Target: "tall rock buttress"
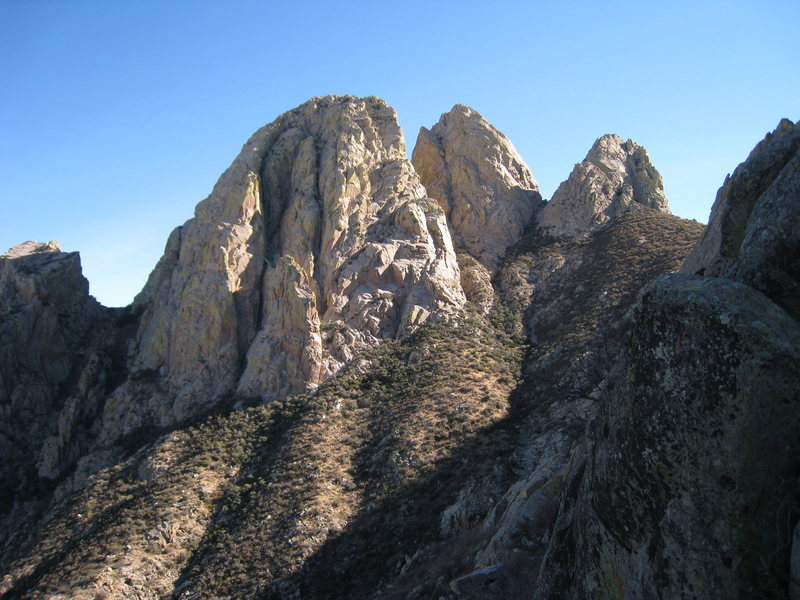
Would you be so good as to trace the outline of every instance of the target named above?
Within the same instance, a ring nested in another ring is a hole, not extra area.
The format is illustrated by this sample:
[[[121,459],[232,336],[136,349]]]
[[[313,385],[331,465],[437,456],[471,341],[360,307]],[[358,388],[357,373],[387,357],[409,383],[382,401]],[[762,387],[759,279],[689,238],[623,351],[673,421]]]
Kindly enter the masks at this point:
[[[622,214],[645,206],[669,214],[668,203],[663,190],[662,178],[651,162],[647,150],[631,140],[623,141],[618,135],[606,134],[596,141],[583,161],[575,166],[568,179],[559,186],[552,198],[538,214],[537,222],[545,232],[556,237],[578,237],[585,236],[597,227]]]
[[[432,315],[437,318],[460,308],[465,299],[459,282],[459,271],[443,211],[426,193],[409,162],[395,111],[378,99],[327,96],[310,100],[256,132],[189,221],[171,234],[162,258],[135,303],[144,312],[132,352],[132,378],[108,401],[103,429],[108,439],[150,421],[163,426],[182,420],[231,393],[276,400],[316,386],[362,349],[383,339],[403,336]]]
[[[437,200],[447,215],[457,249],[466,252],[484,266],[490,272],[494,272],[507,248],[519,240],[526,225],[543,204],[537,183],[531,172],[508,139],[474,110],[462,105],[455,105],[451,111],[442,115],[440,119],[431,129],[421,128],[412,157],[413,163],[430,195]]]

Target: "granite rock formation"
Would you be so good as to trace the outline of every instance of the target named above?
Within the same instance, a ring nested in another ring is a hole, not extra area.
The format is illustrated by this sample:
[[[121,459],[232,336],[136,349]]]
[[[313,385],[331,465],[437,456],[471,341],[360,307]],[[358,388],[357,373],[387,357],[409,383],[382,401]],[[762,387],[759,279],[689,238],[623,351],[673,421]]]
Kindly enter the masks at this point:
[[[121,360],[114,324],[119,311],[103,308],[89,294],[89,285],[82,272],[78,252],[62,252],[57,242],[44,243],[26,242],[12,248],[0,257],[0,406],[0,453],[3,457],[0,473],[0,513],[5,512],[17,499],[35,496],[72,469],[89,447],[97,431],[97,420],[109,389],[115,382],[113,371]]]
[[[421,128],[413,153],[412,162],[429,194],[439,202],[447,217],[457,249],[467,253],[483,265],[490,273],[494,273],[507,248],[518,241],[532,216],[541,208],[542,200],[534,177],[509,140],[474,110],[462,105],[456,105],[430,129]]]
[[[746,161],[738,167],[719,190],[709,220],[709,225],[697,247],[688,258],[681,271],[731,279],[758,289],[780,305],[795,318],[800,318],[800,267],[796,258],[800,253],[800,234],[797,227],[798,216],[795,201],[800,195],[800,125],[784,119],[774,131],[755,147]]]
[[[800,597],[800,467],[800,326],[797,313],[798,126],[783,121],[723,186],[702,243],[701,225],[670,215],[658,200],[659,180],[642,150],[609,135],[597,142],[579,194],[557,224],[562,234],[536,223],[483,246],[456,231],[451,200],[435,189],[455,190],[444,139],[430,134],[419,148],[441,150],[428,191],[407,159],[394,114],[381,100],[327,97],[312,100],[257,132],[189,222],[171,234],[164,255],[132,307],[106,310],[90,297],[77,257],[52,245],[23,244],[0,258],[0,447],[6,462],[0,466],[0,597],[11,599],[373,598],[377,599],[766,598]],[[488,124],[457,106],[463,137],[448,153],[471,158],[474,190],[484,189],[485,231],[500,231],[533,194],[503,178],[511,157]],[[472,127],[488,140],[487,159],[469,147]],[[652,206],[640,205],[636,190],[651,189]]]
[[[134,304],[144,312],[132,352],[132,378],[107,402],[103,435],[108,440],[150,422],[163,427],[197,414],[228,394],[278,400],[316,387],[360,351],[386,338],[403,337],[430,317],[438,319],[458,310],[464,302],[457,263],[443,211],[426,194],[405,154],[405,146],[394,110],[376,98],[325,97],[313,99],[256,132],[215,186],[210,196],[198,205],[194,217],[171,234],[164,255]]]
[[[646,207],[663,212],[669,212],[667,200],[664,194],[661,176],[652,164],[646,149],[629,140],[625,141],[615,134],[606,134],[596,141],[583,161],[575,166],[568,179],[559,186],[552,198],[537,216],[538,225],[549,234],[556,237],[569,237],[584,236],[597,227],[624,213]]]
[[[561,473],[562,491],[547,504],[548,541],[537,569],[533,598],[592,597],[608,598],[737,597],[786,598],[797,578],[795,528],[800,491],[797,480],[800,385],[800,330],[793,300],[796,246],[791,225],[800,219],[800,177],[797,170],[797,126],[783,120],[721,187],[706,233],[684,265],[683,271],[699,271],[703,276],[683,274],[666,276],[647,287],[636,307],[631,340],[597,391],[604,400],[582,443],[574,447],[568,468]],[[770,208],[782,217],[777,223],[767,216]]]

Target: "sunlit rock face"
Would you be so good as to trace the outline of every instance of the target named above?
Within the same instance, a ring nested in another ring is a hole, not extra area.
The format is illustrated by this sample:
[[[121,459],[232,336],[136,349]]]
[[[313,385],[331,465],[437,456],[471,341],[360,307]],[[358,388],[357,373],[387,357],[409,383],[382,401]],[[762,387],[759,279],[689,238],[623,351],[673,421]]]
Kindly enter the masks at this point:
[[[110,437],[149,420],[164,425],[187,417],[229,393],[277,400],[316,386],[361,350],[387,338],[402,337],[429,318],[443,319],[464,304],[458,266],[443,211],[426,193],[409,161],[395,111],[378,98],[326,97],[312,99],[256,132],[215,186],[210,196],[197,206],[194,218],[172,232],[163,256],[135,303],[144,313],[132,352],[133,379],[108,401],[104,429]]]
[[[547,233],[556,237],[574,237],[585,236],[597,227],[622,214],[645,207],[668,213],[668,203],[663,190],[662,178],[651,162],[647,150],[630,140],[624,141],[617,135],[607,133],[596,141],[583,161],[575,166],[568,179],[559,186],[552,198],[539,213],[537,220],[540,227]]]
[[[429,194],[438,201],[445,212],[458,250],[467,253],[482,264],[491,274],[495,271],[507,248],[519,240],[526,225],[542,204],[537,184],[531,172],[506,136],[491,125],[477,111],[462,105],[456,105],[430,129],[421,128],[413,153],[413,162]]]

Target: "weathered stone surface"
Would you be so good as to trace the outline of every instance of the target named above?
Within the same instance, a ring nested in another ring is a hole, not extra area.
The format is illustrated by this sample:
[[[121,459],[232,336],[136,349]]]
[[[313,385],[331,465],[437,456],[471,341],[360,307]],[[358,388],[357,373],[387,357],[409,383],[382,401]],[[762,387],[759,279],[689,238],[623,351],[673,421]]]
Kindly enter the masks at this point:
[[[487,268],[470,255],[462,252],[457,254],[457,261],[459,266],[461,277],[461,284],[467,299],[475,305],[482,314],[488,314],[491,310],[495,301],[495,297],[491,279],[491,275]]]
[[[563,487],[562,471],[565,462],[563,457],[550,456],[556,460],[544,461],[544,466],[526,478],[517,482],[511,487],[502,500],[487,516],[484,527],[492,529],[493,534],[489,542],[476,558],[476,566],[480,568],[499,562],[513,560],[514,551],[518,552],[520,547],[535,548],[539,551],[526,553],[525,559],[536,565],[542,560],[545,548],[541,541],[546,539],[558,511],[560,494]]]
[[[583,161],[575,166],[568,179],[559,186],[552,198],[538,214],[537,223],[547,233],[556,237],[570,237],[585,236],[595,228],[624,213],[636,210],[643,206],[669,213],[667,200],[664,194],[661,176],[651,163],[647,150],[630,140],[624,141],[617,135],[607,133],[596,141]]]
[[[78,431],[96,415],[104,397],[107,365],[105,356],[92,350],[92,338],[103,326],[104,311],[88,293],[90,287],[82,274],[78,252],[62,253],[56,241],[45,244],[26,242],[11,249],[0,257],[0,455],[4,456],[0,469],[0,512],[4,512],[15,492],[23,494],[35,477],[53,480],[61,474],[63,468],[76,460],[85,443]]]
[[[706,233],[682,269],[708,276],[673,275],[660,279],[645,292],[635,312],[635,326],[629,346],[597,393],[606,401],[585,442],[575,448],[546,554],[534,586],[537,598],[586,597],[608,598],[737,597],[784,598],[791,593],[794,508],[800,499],[796,473],[800,424],[800,330],[792,301],[797,279],[792,264],[797,242],[792,230],[800,210],[797,189],[797,126],[785,121],[761,143],[720,189]]]
[[[472,109],[462,105],[456,105],[430,129],[421,128],[413,153],[413,163],[431,197],[435,198],[446,213],[457,248],[465,250],[487,268],[490,272],[494,272],[507,248],[518,241],[527,223],[541,206],[541,196],[538,191],[538,186],[529,169],[507,138]]]
[[[797,224],[800,220],[800,143],[800,125],[784,119],[774,131],[755,147],[746,161],[737,167],[732,176],[728,177],[718,192],[707,228],[697,246],[682,267],[682,272],[724,277],[745,283],[761,291],[785,308],[796,318],[800,318],[800,240]]]
[[[789,570],[790,579],[789,596],[790,600],[796,600],[800,599],[800,522],[798,522],[794,529],[791,546],[791,550]]]
[[[450,589],[459,597],[477,599],[495,597],[499,597],[500,590],[498,589],[497,582],[504,569],[504,564],[495,564],[460,577],[450,582]]]
[[[612,399],[603,406],[603,413],[592,429],[584,475],[573,469],[537,587],[537,598],[576,597],[699,597],[703,598],[782,597],[789,583],[780,575],[787,565],[792,531],[775,523],[786,523],[797,500],[796,457],[800,449],[800,325],[760,292],[733,281],[672,274],[657,281],[645,293],[636,312],[636,325],[629,350],[606,386]]]
[[[256,132],[191,220],[171,234],[165,253],[136,303],[144,312],[132,357],[138,381],[130,381],[109,400],[104,430],[106,440],[148,421],[166,425],[196,413],[230,392],[274,400],[315,387],[359,351],[384,339],[405,335],[429,317],[439,318],[460,308],[464,301],[458,267],[442,209],[428,197],[405,155],[405,146],[395,112],[378,98],[326,97],[313,99]],[[154,381],[143,394],[142,378]]]
[[[796,148],[778,152],[796,126],[785,123],[731,179],[729,200],[752,205],[717,228],[722,240],[740,237],[717,277],[670,276],[639,292],[654,277],[679,267],[701,227],[648,207],[621,214],[583,236],[558,239],[530,230],[494,273],[464,246],[454,255],[444,212],[426,193],[406,159],[393,114],[381,101],[330,97],[313,100],[257,133],[189,223],[173,231],[161,261],[130,311],[94,310],[76,260],[48,245],[26,244],[0,259],[0,471],[0,596],[35,597],[424,598],[781,598],[797,596],[800,427],[800,326],[793,312],[793,224],[797,222]],[[362,348],[405,334],[423,320],[443,317],[463,304],[465,295],[492,318],[475,317],[430,327],[339,368]],[[248,400],[223,405],[229,392],[269,400],[311,388],[339,369],[341,375],[311,395],[180,423],[210,406],[243,408]],[[134,373],[126,373],[122,350],[138,329],[129,357]],[[530,335],[526,348],[519,347],[523,320]],[[157,440],[151,425],[174,428]]]

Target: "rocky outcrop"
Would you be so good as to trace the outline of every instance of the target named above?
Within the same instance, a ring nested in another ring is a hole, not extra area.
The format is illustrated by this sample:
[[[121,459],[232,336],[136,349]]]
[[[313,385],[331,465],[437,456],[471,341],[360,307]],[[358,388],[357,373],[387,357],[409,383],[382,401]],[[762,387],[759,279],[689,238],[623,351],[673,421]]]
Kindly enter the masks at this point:
[[[680,267],[701,233],[699,224],[668,215],[656,174],[642,149],[611,136],[600,139],[572,183],[584,192],[563,204],[562,233],[544,227],[468,249],[469,236],[456,235],[461,253],[454,253],[445,214],[457,206],[430,199],[407,159],[393,111],[378,99],[316,98],[257,132],[189,222],[174,231],[144,291],[127,310],[103,309],[90,297],[76,254],[61,253],[55,244],[24,244],[0,258],[0,566],[0,596],[11,598],[181,597],[292,598],[785,598],[799,595],[800,326],[797,313],[798,126],[784,121],[735,172],[720,193],[708,233],[681,273],[653,280]],[[486,218],[520,216],[497,136],[465,108],[457,110],[489,145],[487,165],[477,152],[470,176],[485,193]],[[428,192],[455,190],[445,136],[431,133],[419,147],[436,168]],[[478,309],[458,312],[465,300],[462,288]],[[450,155],[474,143],[467,134]]]
[[[541,206],[541,198],[536,181],[530,171],[509,140],[471,108],[457,104],[430,129],[421,128],[413,153],[412,162],[429,194],[438,201],[447,216],[457,248],[468,253],[493,273],[507,248],[519,240],[526,225]]]
[[[800,424],[800,325],[760,292],[736,282],[722,279],[675,275],[664,277],[648,289],[636,311],[636,325],[628,352],[607,384],[609,398],[583,450],[575,453],[537,586],[536,598],[586,597],[719,598],[748,597],[782,598],[789,585],[787,565],[799,491],[795,474]]]
[[[206,409],[228,393],[274,400],[315,387],[356,354],[386,338],[402,337],[430,317],[439,318],[460,308],[464,301],[456,259],[443,211],[426,194],[405,154],[405,146],[395,112],[378,98],[328,97],[313,99],[256,132],[217,183],[211,195],[197,206],[195,217],[171,234],[163,257],[136,302],[144,313],[132,352],[133,378],[108,401],[103,432],[107,440],[148,422],[166,426]]]
[[[472,569],[454,581],[463,598],[529,597],[546,552],[548,542],[565,493],[566,474],[570,472],[576,450],[583,442],[587,423],[594,420],[602,403],[612,400],[600,385],[618,359],[633,326],[631,315],[641,289],[661,275],[677,270],[695,244],[703,228],[699,224],[648,209],[625,214],[586,237],[554,241],[540,238],[532,249],[507,260],[497,278],[499,293],[507,305],[525,307],[530,345],[523,366],[528,378],[519,393],[515,426],[519,436],[513,456],[507,462],[516,466],[517,479],[483,517],[480,530],[488,539],[473,553]],[[468,501],[477,505],[482,495],[475,490]],[[483,586],[486,570],[492,574],[489,586]]]
[[[785,121],[736,170],[719,191],[707,231],[682,269],[707,276],[682,274],[663,277],[646,290],[634,313],[635,324],[630,342],[601,388],[601,415],[590,425],[585,442],[572,453],[544,559],[539,566],[535,597],[729,598],[734,597],[784,598],[795,591],[794,540],[800,491],[796,477],[800,424],[800,329],[795,308],[797,238],[792,226],[800,218],[797,126]]]
[[[796,225],[798,217],[795,198],[800,197],[800,125],[784,119],[773,132],[755,147],[746,161],[738,167],[719,190],[711,214],[708,227],[699,243],[682,267],[683,273],[697,273],[736,280],[758,289],[779,304],[796,318],[800,318],[800,266],[797,259],[800,254],[800,234]]]
[[[622,214],[645,207],[669,213],[668,203],[664,194],[661,176],[652,164],[646,149],[629,140],[623,141],[618,135],[606,134],[596,141],[583,161],[575,166],[568,179],[559,186],[552,198],[539,213],[537,219],[538,225],[547,233],[555,237],[571,237],[584,236],[597,227]]]
[[[638,235],[629,236],[627,253],[639,254],[642,242],[658,253],[652,234],[642,229],[668,217],[641,210],[622,216],[591,234],[587,240],[569,239],[540,248],[529,277],[532,348],[526,367],[542,383],[533,383],[534,398],[558,398],[533,410],[538,419],[528,420],[516,464],[525,464],[528,475],[516,482],[484,520],[484,531],[491,533],[469,571],[451,582],[459,597],[610,598],[782,598],[797,593],[797,508],[800,498],[797,474],[800,386],[800,331],[794,305],[796,244],[792,226],[799,219],[796,126],[784,121],[721,188],[708,229],[683,268],[707,276],[669,275],[648,286],[630,315],[609,313],[600,301],[602,339],[580,345],[581,327],[565,323],[562,315],[592,315],[595,310],[570,308],[601,270],[606,252],[592,247],[588,270],[581,272],[579,247],[606,237],[624,248],[625,221],[638,221]],[[601,286],[603,296],[634,288],[625,281],[626,267]],[[500,278],[501,285],[510,285],[518,276],[511,261]],[[546,373],[556,373],[566,388],[547,390]],[[632,335],[624,346],[619,331],[630,329]],[[569,355],[569,366],[556,361]]]
[[[461,284],[467,299],[474,304],[482,314],[488,314],[494,305],[495,301],[495,294],[491,279],[491,275],[487,268],[470,255],[462,252],[457,254],[457,258],[461,277]]]
[[[102,347],[109,341],[103,337],[108,321],[106,313],[89,294],[89,286],[81,271],[80,257],[77,252],[62,252],[56,241],[45,244],[27,242],[14,247],[0,257],[0,454],[4,457],[0,469],[0,514],[9,508],[12,496],[27,497],[37,488],[37,479],[54,480],[60,476],[64,468],[74,463],[86,446],[84,433],[103,405],[109,357]]]

